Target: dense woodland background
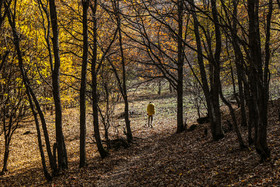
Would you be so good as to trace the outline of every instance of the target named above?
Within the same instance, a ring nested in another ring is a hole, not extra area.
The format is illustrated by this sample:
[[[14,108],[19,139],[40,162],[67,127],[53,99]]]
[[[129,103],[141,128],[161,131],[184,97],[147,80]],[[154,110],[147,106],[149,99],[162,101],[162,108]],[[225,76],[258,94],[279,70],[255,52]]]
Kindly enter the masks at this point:
[[[280,26],[279,18],[280,0],[249,0],[245,1],[223,0],[75,0],[0,0],[0,119],[1,181],[6,185],[91,185],[104,186],[129,185],[210,185],[279,184],[279,122],[280,118],[279,101],[279,37]],[[151,101],[155,104],[156,110],[154,128],[146,128],[146,106]]]

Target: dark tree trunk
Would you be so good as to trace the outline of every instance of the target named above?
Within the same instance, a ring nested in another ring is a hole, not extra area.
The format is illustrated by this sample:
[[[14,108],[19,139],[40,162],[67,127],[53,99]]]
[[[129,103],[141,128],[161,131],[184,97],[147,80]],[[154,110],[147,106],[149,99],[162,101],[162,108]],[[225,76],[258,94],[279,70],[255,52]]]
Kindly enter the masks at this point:
[[[230,62],[230,66],[231,76],[233,88],[233,95],[237,103],[238,107],[240,107],[240,103],[237,95],[236,89],[236,85],[235,80],[234,73],[232,65],[232,62]]]
[[[7,168],[8,159],[9,155],[9,146],[10,145],[5,145],[4,157],[3,161],[3,165],[2,170],[0,174],[1,175],[2,175],[6,172],[8,171]],[[6,142],[4,143],[6,144]]]
[[[213,137],[214,140],[218,140],[224,137],[224,134],[222,129],[221,120],[221,116],[219,100],[220,80],[220,64],[221,44],[222,44],[221,39],[220,27],[219,25],[218,14],[216,4],[216,0],[211,0],[211,4],[213,20],[215,28],[215,37],[216,47],[214,56],[213,60],[211,56],[211,58],[213,61],[209,63],[213,65],[213,74],[214,72],[213,79],[213,83],[211,83],[211,94],[213,103],[213,107],[214,115],[215,115],[214,120],[213,120],[215,124],[213,124],[214,133],[212,133]]]
[[[7,168],[8,159],[9,155],[9,148],[10,142],[8,129],[7,131],[6,126],[6,121],[5,114],[6,116],[5,106],[1,112],[3,113],[2,123],[3,123],[4,139],[5,139],[4,142],[5,147],[4,150],[4,154],[3,165],[2,170],[0,174],[0,175],[4,175],[5,172],[8,171]]]
[[[97,58],[97,23],[96,16],[97,4],[97,0],[94,0],[94,4],[92,8],[93,18],[93,38],[93,52],[91,69],[92,77],[92,102],[93,118],[94,130],[94,134],[96,141],[98,150],[100,154],[101,158],[105,158],[108,154],[108,153],[104,148],[102,144],[99,128],[98,109],[98,103],[97,84],[97,76],[96,72]]]
[[[177,39],[178,51],[178,57],[177,64],[178,72],[177,89],[176,87],[177,93],[177,133],[183,132],[185,129],[183,117],[183,74],[184,58],[184,54],[183,37],[183,2],[182,0],[178,0],[177,4],[178,12],[178,35]]]
[[[251,145],[255,142],[252,135],[252,130],[255,126],[256,122],[256,118],[255,116],[257,115],[254,104],[252,94],[250,92],[248,83],[245,87],[245,93],[246,101],[248,109],[248,140],[249,145]],[[255,132],[255,138],[257,134]]]
[[[269,43],[270,41],[270,29],[272,13],[273,8],[272,4],[272,0],[269,1],[269,11],[266,18],[267,19],[266,28],[265,61],[264,66],[263,63],[261,49],[261,42],[259,26],[259,17],[258,13],[259,7],[259,1],[252,0],[248,0],[249,29],[249,48],[250,52],[249,61],[250,65],[249,69],[250,73],[250,80],[251,90],[253,97],[257,116],[254,117],[257,119],[255,126],[255,133],[256,139],[255,145],[257,153],[260,155],[262,162],[270,157],[270,151],[267,144],[267,111],[269,86],[269,72],[268,68],[270,57]]]
[[[27,91],[28,99],[30,104],[30,108],[31,108],[34,118],[37,132],[37,137],[39,148],[41,159],[42,164],[43,168],[44,175],[47,180],[50,181],[52,178],[47,169],[45,158],[44,152],[43,149],[43,144],[42,144],[40,128],[38,119],[37,114],[35,110],[34,105],[31,98],[29,91]]]
[[[132,142],[133,138],[131,130],[130,122],[129,117],[129,106],[127,94],[126,79],[126,67],[124,54],[123,47],[122,35],[121,26],[120,10],[119,5],[119,1],[115,1],[116,5],[115,11],[116,11],[117,24],[119,37],[119,43],[121,56],[122,66],[122,80],[123,86],[122,84],[123,92],[123,96],[125,107],[125,114],[126,132],[127,140],[128,142]]]
[[[192,5],[191,10],[192,8],[192,14],[194,22],[194,31],[196,39],[197,53],[197,57],[199,66],[200,74],[202,82],[202,87],[204,95],[205,95],[207,107],[209,117],[210,116],[211,122],[213,121],[211,116],[210,115],[212,115],[212,108],[210,103],[211,103],[210,93],[209,89],[207,76],[204,64],[203,54],[201,41],[199,29],[199,24],[196,13],[194,5],[194,0],[191,1]]]
[[[247,120],[245,106],[245,94],[243,90],[243,88],[244,88],[242,83],[246,84],[245,79],[244,71],[242,64],[244,64],[243,55],[238,44],[237,29],[237,21],[238,13],[237,15],[238,2],[234,0],[232,2],[234,7],[233,14],[233,19],[232,23],[233,23],[231,35],[232,35],[232,43],[235,54],[235,61],[237,72],[238,83],[239,93],[240,104],[241,110],[241,125],[243,126],[247,126]]]
[[[59,45],[59,41],[58,36],[59,38],[57,19],[57,13],[56,9],[55,0],[49,0],[49,4],[51,20],[53,35],[52,41],[53,43],[53,50],[55,62],[54,64],[54,68],[52,72],[52,77],[53,95],[55,106],[55,119],[56,135],[56,139],[58,155],[58,165],[59,169],[67,169],[68,167],[67,155],[65,146],[63,133],[62,126],[62,110],[60,94],[60,62]]]
[[[86,148],[85,150],[86,144],[86,87],[87,73],[88,53],[88,30],[87,17],[89,5],[89,0],[82,0],[83,8],[83,57],[82,68],[81,77],[80,98],[80,163],[79,167],[84,167],[86,164]]]
[[[199,29],[199,22],[198,22],[195,10],[195,4],[193,0],[191,1],[192,7],[192,14],[194,21],[194,31],[196,39],[197,51],[197,55],[200,72],[202,83],[202,88],[206,99],[208,115],[210,116],[211,130],[213,140],[218,140],[224,137],[224,135],[221,124],[221,116],[220,112],[219,99],[220,71],[219,62],[220,64],[221,42],[221,37],[219,25],[217,15],[216,5],[216,1],[211,0],[212,8],[212,13],[215,26],[216,48],[215,55],[212,54],[212,50],[210,47],[208,50],[210,53],[209,62],[210,60],[209,68],[210,76],[209,74],[210,79],[209,84],[210,82],[211,90],[209,89],[208,80],[204,64],[202,47]],[[212,46],[209,39],[207,41],[209,46]]]
[[[269,158],[270,156],[270,150],[267,143],[267,135],[268,115],[268,111],[269,91],[269,85],[270,79],[269,64],[271,56],[270,55],[270,41],[271,21],[273,9],[273,1],[269,0],[268,7],[268,11],[266,19],[266,23],[265,54],[265,60],[263,72],[263,81],[264,82],[260,83],[261,89],[260,88],[261,94],[261,99],[258,100],[260,107],[260,115],[261,121],[258,134],[259,134],[259,136],[256,143],[256,149],[260,156],[261,156],[261,160],[265,160]]]
[[[222,91],[222,87],[220,87],[220,94],[222,101],[226,104],[229,109],[233,123],[233,126],[234,130],[236,133],[239,144],[239,145],[241,149],[246,148],[246,146],[245,145],[241,134],[237,123],[235,112],[233,108],[230,103],[226,99],[223,95]]]
[[[47,127],[44,116],[39,103],[31,87],[30,88],[30,83],[26,73],[24,69],[23,62],[22,53],[20,49],[20,41],[19,36],[16,29],[15,22],[13,22],[10,13],[8,13],[8,19],[11,27],[12,27],[14,43],[18,58],[18,62],[22,78],[27,91],[26,91],[29,98],[29,102],[31,107],[33,105],[32,100],[33,98],[38,113],[41,119],[44,135],[46,146],[46,148],[48,155],[51,168],[54,175],[57,173],[56,170],[56,164],[54,161],[54,159],[51,151],[50,144]],[[44,170],[47,169],[43,167],[45,175],[48,180],[50,180],[50,175]],[[44,161],[44,157],[45,156],[41,157],[43,163]],[[35,114],[33,111],[34,118],[36,119]],[[39,149],[41,150],[42,148],[39,144]],[[45,167],[45,162],[42,166]],[[39,134],[41,133],[37,131],[38,135]]]
[[[244,88],[242,82],[242,80],[240,76],[238,76],[238,81],[239,95],[238,93],[239,97],[240,104],[241,116],[241,126],[245,126],[243,127],[247,126],[247,121],[246,112],[245,103]],[[239,69],[238,71],[240,71]]]
[[[218,65],[216,63],[216,67],[212,68],[214,69],[213,74],[213,83],[212,80],[210,95],[211,96],[210,103],[211,103],[210,105],[212,109],[212,114],[210,114],[210,116],[212,119],[211,125],[212,133],[213,140],[217,141],[223,138],[224,136],[221,123],[221,116],[220,107],[219,96],[220,72]]]
[[[161,79],[159,79],[158,82],[158,94],[160,97],[162,88],[161,82]]]

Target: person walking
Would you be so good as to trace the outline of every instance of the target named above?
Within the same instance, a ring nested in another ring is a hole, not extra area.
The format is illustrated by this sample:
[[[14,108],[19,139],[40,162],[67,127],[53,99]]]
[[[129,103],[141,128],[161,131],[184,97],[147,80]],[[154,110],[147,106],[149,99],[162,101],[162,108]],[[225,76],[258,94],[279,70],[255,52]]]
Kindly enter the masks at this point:
[[[153,116],[155,113],[155,108],[153,103],[151,102],[150,102],[147,107],[148,122],[148,127],[149,127],[153,128],[152,124],[153,120]]]

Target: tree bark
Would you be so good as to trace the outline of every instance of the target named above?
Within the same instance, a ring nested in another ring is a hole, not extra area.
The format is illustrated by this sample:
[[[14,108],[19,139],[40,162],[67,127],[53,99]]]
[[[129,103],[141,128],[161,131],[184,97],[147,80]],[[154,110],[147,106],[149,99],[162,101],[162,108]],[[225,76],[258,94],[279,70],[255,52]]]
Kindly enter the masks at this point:
[[[5,109],[6,110],[4,106],[2,113],[3,111],[3,116],[2,120],[3,124],[4,140],[5,138],[4,143],[5,147],[4,151],[4,155],[3,164],[2,170],[0,174],[0,175],[4,175],[4,174],[7,170],[7,165],[9,154],[9,144],[10,146],[9,139],[9,133],[7,132],[6,125],[6,119],[5,115],[6,113]]]
[[[119,0],[115,1],[115,7],[117,23],[119,38],[119,44],[121,56],[122,70],[122,78],[123,96],[125,107],[125,114],[126,132],[127,140],[128,142],[132,142],[133,138],[131,130],[130,122],[129,117],[129,106],[127,94],[126,77],[126,67],[124,54],[122,37],[121,22],[120,11],[121,11],[119,7]]]
[[[101,158],[105,158],[108,154],[108,153],[104,148],[101,140],[99,128],[98,109],[98,103],[97,84],[97,74],[96,70],[97,60],[97,21],[96,16],[97,4],[97,0],[94,0],[94,4],[92,8],[93,18],[93,40],[92,63],[91,67],[92,81],[92,106],[93,114],[94,134],[96,141],[98,150],[100,154]]]
[[[255,129],[256,136],[255,143],[256,151],[260,156],[262,161],[267,160],[270,156],[270,150],[267,143],[267,112],[269,84],[269,72],[268,68],[270,56],[269,46],[270,38],[270,25],[273,7],[272,4],[272,0],[269,1],[269,11],[266,18],[267,22],[266,43],[265,50],[266,54],[264,66],[263,65],[261,49],[261,41],[259,25],[259,18],[258,14],[259,6],[259,1],[252,0],[248,0],[249,29],[249,48],[250,52],[249,61],[250,65],[249,69],[250,73],[250,79],[251,91],[253,95],[254,107],[255,105],[257,117],[255,116],[256,120]]]
[[[178,70],[177,91],[177,133],[180,133],[184,131],[185,129],[183,117],[184,116],[183,111],[183,74],[184,58],[184,54],[183,37],[183,4],[183,0],[179,0],[177,1],[178,15],[178,37],[177,35],[178,55],[177,66]]]
[[[222,129],[221,120],[221,116],[219,100],[219,93],[220,77],[220,64],[221,46],[222,42],[221,41],[221,35],[218,17],[218,13],[216,5],[216,0],[211,0],[211,4],[213,20],[214,25],[215,29],[215,41],[216,45],[214,57],[210,56],[210,63],[213,67],[213,82],[209,85],[211,85],[211,94],[213,103],[214,119],[214,123],[212,128],[214,129],[213,138],[214,140],[218,140],[224,137],[224,134]]]
[[[246,146],[245,145],[241,134],[237,123],[235,112],[233,108],[230,103],[226,99],[223,95],[222,91],[222,87],[220,85],[220,96],[222,100],[227,106],[229,109],[233,123],[233,126],[234,130],[236,133],[239,144],[239,145],[241,149],[246,148]]]
[[[30,83],[26,73],[24,69],[23,62],[22,53],[20,47],[20,41],[18,33],[17,35],[17,30],[15,24],[15,23],[12,19],[10,13],[10,11],[8,11],[8,20],[12,29],[13,33],[13,37],[15,48],[18,58],[18,62],[22,78],[27,91],[27,95],[30,95],[29,100],[30,106],[32,106],[32,102],[31,98],[33,99],[36,107],[37,111],[39,114],[41,120],[46,146],[46,148],[48,155],[51,168],[54,175],[57,173],[56,170],[56,164],[54,161],[54,159],[51,151],[50,144],[47,127],[43,113],[40,107],[40,105],[31,87],[30,88]],[[48,180],[50,179],[49,174],[45,175]],[[42,161],[43,163],[44,161],[44,157],[41,157]],[[39,145],[39,149],[41,150],[41,148]],[[43,168],[44,166],[46,164],[43,164]],[[35,115],[34,118],[36,119]],[[37,133],[39,134],[38,130]],[[33,115],[35,114],[34,112]]]
[[[195,8],[195,4],[193,0],[191,2],[191,8],[192,14],[194,21],[194,31],[196,39],[197,51],[197,55],[200,72],[202,83],[202,88],[206,99],[208,115],[210,116],[211,130],[213,140],[218,140],[224,137],[224,135],[221,124],[221,118],[219,102],[219,93],[220,77],[219,79],[220,73],[220,69],[219,65],[221,48],[221,39],[220,30],[218,22],[216,6],[216,1],[211,1],[212,7],[212,13],[215,26],[216,46],[216,51],[214,57],[212,53],[212,49],[208,48],[211,53],[209,59],[210,63],[209,66],[209,70],[210,74],[209,75],[210,79],[209,82],[211,89],[209,88],[207,74],[205,68],[201,41],[199,29],[199,24],[196,13]],[[208,42],[212,42],[209,39]],[[211,43],[208,45],[211,46]]]
[[[60,94],[60,64],[59,43],[59,37],[57,19],[57,13],[56,9],[55,0],[49,0],[49,5],[51,20],[53,36],[52,40],[53,46],[54,60],[55,58],[54,68],[52,72],[52,77],[53,95],[55,106],[55,119],[56,135],[56,139],[58,155],[58,165],[59,169],[67,169],[68,167],[67,155],[64,139],[62,127],[62,110]]]
[[[88,54],[88,26],[87,22],[88,18],[87,17],[89,5],[89,0],[82,0],[83,8],[83,57],[82,68],[81,77],[80,98],[80,163],[79,167],[84,167],[86,164],[86,148],[85,150],[86,144],[86,86],[87,74]]]
[[[28,98],[30,105],[30,107],[32,111],[34,117],[37,133],[37,137],[39,148],[41,159],[41,161],[43,168],[44,175],[47,180],[50,181],[52,178],[48,171],[46,164],[45,157],[43,149],[43,144],[42,144],[40,128],[38,119],[37,114],[35,110],[34,105],[32,101],[32,99],[30,95],[29,91],[27,91]]]

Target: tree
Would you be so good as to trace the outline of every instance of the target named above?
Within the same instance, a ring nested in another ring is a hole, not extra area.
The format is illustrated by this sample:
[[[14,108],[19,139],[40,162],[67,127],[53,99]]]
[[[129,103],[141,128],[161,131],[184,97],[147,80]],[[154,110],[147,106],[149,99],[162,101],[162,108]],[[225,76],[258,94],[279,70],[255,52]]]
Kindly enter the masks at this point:
[[[2,71],[0,71],[2,82],[1,80],[0,93],[0,97],[1,125],[3,129],[4,138],[5,152],[4,150],[3,165],[2,170],[0,173],[0,175],[5,173],[8,169],[7,170],[8,161],[10,150],[10,144],[14,133],[18,127],[20,122],[22,122],[27,115],[27,104],[25,94],[25,87],[24,89],[21,81],[17,79],[20,74],[18,67],[11,61],[6,63],[3,67]]]
[[[225,16],[226,19],[223,19],[223,24],[226,25],[224,28],[228,28],[224,30],[224,31],[232,47],[232,49],[234,53],[234,60],[236,69],[238,84],[238,96],[239,100],[238,104],[240,104],[241,110],[241,125],[243,126],[247,126],[247,118],[245,102],[245,93],[249,91],[248,90],[248,82],[245,76],[246,71],[244,67],[245,64],[244,59],[244,54],[242,53],[240,45],[241,45],[240,40],[238,36],[238,26],[242,25],[237,21],[239,21],[238,16],[239,18],[238,11],[238,6],[239,2],[237,1],[233,1],[228,5],[223,1],[221,1],[221,2]],[[250,145],[252,143],[251,132],[251,123],[253,116],[254,115],[249,115],[248,136],[248,141]],[[252,106],[251,108],[249,104],[248,107],[250,111],[252,111]],[[250,103],[250,100],[247,100],[247,103]],[[234,117],[233,121],[236,121],[236,118]],[[247,93],[247,98],[249,98],[248,96],[249,94]],[[251,112],[249,112],[249,114],[251,114]],[[234,115],[232,112],[232,116]]]
[[[185,55],[184,57],[185,44],[184,40],[187,38],[186,33],[188,33],[183,30],[186,17],[184,13],[184,4],[182,0],[172,2],[166,1],[154,1],[152,2],[142,1],[135,3],[132,0],[131,5],[134,15],[133,14],[129,20],[129,15],[126,16],[127,20],[132,26],[128,27],[131,29],[131,33],[126,33],[130,40],[137,44],[135,48],[146,55],[137,56],[135,61],[144,66],[145,74],[152,78],[150,79],[159,78],[164,78],[168,80],[172,86],[176,89],[177,93],[177,133],[184,131],[185,127],[183,117],[183,74]],[[159,32],[163,35],[160,39],[157,36]],[[151,73],[151,72],[156,69],[155,73]],[[172,8],[176,6],[176,9]]]
[[[60,93],[60,66],[59,45],[59,38],[57,20],[57,14],[56,9],[55,0],[49,0],[49,8],[51,21],[53,36],[52,40],[53,46],[54,60],[55,58],[54,68],[52,71],[52,76],[53,96],[55,104],[55,114],[56,120],[55,118],[56,126],[56,138],[58,157],[58,165],[59,169],[67,169],[68,167],[67,155],[66,148],[64,141],[64,139],[62,127],[62,111]]]
[[[80,167],[84,167],[86,163],[86,152],[85,148],[86,140],[86,88],[87,84],[86,80],[87,74],[88,52],[88,17],[87,19],[89,4],[89,0],[82,0],[83,10],[83,59],[81,77],[80,98]]]
[[[126,127],[127,133],[126,131],[127,140],[128,142],[132,142],[133,139],[130,125],[129,114],[129,106],[128,102],[126,77],[127,77],[126,72],[126,64],[124,54],[123,46],[122,31],[121,24],[121,20],[120,13],[121,15],[121,10],[119,6],[119,2],[118,0],[114,0],[113,3],[115,16],[116,18],[118,32],[119,44],[121,60],[122,68],[122,81],[121,92],[124,100],[125,106],[125,119]]]
[[[96,70],[97,64],[97,21],[96,14],[98,3],[97,5],[97,0],[95,0],[92,2],[94,3],[90,5],[92,11],[93,27],[93,40],[92,59],[91,69],[92,85],[92,105],[93,115],[94,121],[93,119],[94,129],[94,134],[99,152],[101,157],[104,158],[108,155],[108,153],[104,148],[102,144],[102,143],[99,130],[99,126],[98,107],[98,103],[97,84],[97,68]]]
[[[269,47],[270,39],[270,31],[273,8],[272,0],[269,1],[268,6],[269,6],[266,18],[266,26],[265,49],[265,58],[262,57],[261,44],[260,26],[259,19],[259,7],[260,9],[259,1],[248,0],[247,4],[248,8],[249,26],[249,76],[250,91],[251,91],[253,98],[253,104],[256,110],[255,133],[255,141],[256,150],[260,156],[262,161],[267,160],[270,156],[270,151],[268,147],[267,140],[267,129],[268,111],[267,113],[269,94],[269,83],[270,79],[269,74],[270,50],[270,45]]]
[[[178,53],[177,68],[178,73],[177,86],[177,133],[183,132],[185,129],[183,117],[183,76],[184,58],[184,54],[183,35],[183,15],[184,5],[183,0],[179,0],[177,1],[178,15],[178,31],[177,40],[178,48],[177,46]]]
[[[46,147],[49,158],[50,165],[54,174],[58,173],[57,172],[55,159],[51,151],[49,138],[48,134],[47,127],[44,116],[39,103],[35,94],[32,88],[28,77],[23,64],[23,56],[20,45],[20,39],[18,34],[17,31],[15,19],[17,14],[13,14],[7,3],[5,3],[5,6],[8,11],[7,14],[8,19],[10,27],[11,27],[13,36],[13,41],[18,60],[18,64],[20,69],[21,77],[22,75],[22,80],[26,88],[26,95],[27,93],[29,103],[32,110],[33,115],[36,122],[37,135],[39,144],[39,148],[41,155],[42,162],[44,174],[47,180],[51,180],[51,176],[47,170],[46,166],[44,153],[43,151],[41,137],[39,128],[39,124],[37,118],[37,114],[33,106],[33,102],[35,103],[36,109],[40,116],[45,138]],[[14,9],[16,9],[16,1],[14,4]],[[16,13],[16,11],[12,11],[15,13]]]
[[[211,128],[212,136],[214,140],[218,140],[224,137],[224,135],[221,124],[221,117],[219,100],[220,84],[220,65],[221,43],[221,36],[218,18],[216,6],[216,1],[211,1],[213,21],[215,30],[214,29],[216,39],[215,44],[216,48],[214,53],[212,47],[212,41],[209,36],[210,32],[206,31],[207,28],[203,27],[203,25],[198,21],[197,16],[196,9],[198,8],[195,4],[195,0],[190,2],[192,14],[194,22],[194,30],[196,41],[197,51],[196,49],[202,84],[201,83],[206,100],[208,114],[211,120]],[[208,48],[204,51],[208,52],[207,57],[203,55],[202,41],[200,32],[199,28],[203,29],[203,34],[205,35],[207,46]],[[208,59],[209,63],[209,81],[206,71],[204,63],[204,58]]]

